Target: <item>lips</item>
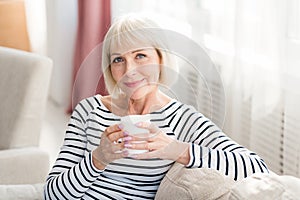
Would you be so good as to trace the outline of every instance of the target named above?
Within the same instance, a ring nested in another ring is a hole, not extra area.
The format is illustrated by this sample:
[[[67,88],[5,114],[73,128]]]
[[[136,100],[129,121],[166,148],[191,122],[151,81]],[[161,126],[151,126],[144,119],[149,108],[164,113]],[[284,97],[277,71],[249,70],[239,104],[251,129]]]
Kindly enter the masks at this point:
[[[126,82],[124,82],[124,86],[125,85],[130,88],[134,88],[140,85],[145,79],[141,79],[141,80]]]

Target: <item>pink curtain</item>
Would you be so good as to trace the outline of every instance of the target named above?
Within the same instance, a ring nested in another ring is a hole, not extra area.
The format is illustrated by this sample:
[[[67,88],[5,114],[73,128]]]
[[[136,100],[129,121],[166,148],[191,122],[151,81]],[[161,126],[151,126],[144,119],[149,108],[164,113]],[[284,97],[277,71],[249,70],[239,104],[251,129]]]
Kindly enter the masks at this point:
[[[78,0],[78,20],[77,37],[74,61],[74,65],[72,89],[71,101],[67,112],[72,112],[73,108],[78,104],[80,100],[95,94],[107,95],[107,92],[106,92],[101,69],[101,43],[109,27],[111,21],[110,0]]]

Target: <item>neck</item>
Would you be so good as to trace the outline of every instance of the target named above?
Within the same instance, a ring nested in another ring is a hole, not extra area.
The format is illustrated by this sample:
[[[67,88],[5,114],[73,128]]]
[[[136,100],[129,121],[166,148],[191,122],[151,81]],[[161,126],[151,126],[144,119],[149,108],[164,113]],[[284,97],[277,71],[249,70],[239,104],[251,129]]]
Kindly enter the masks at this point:
[[[130,98],[126,101],[128,101],[128,109],[127,107],[128,113],[126,114],[146,114],[151,112],[155,110],[154,106],[155,107],[158,107],[161,102],[161,96],[155,93],[155,95],[149,94],[146,96],[138,99],[134,99]]]
[[[122,102],[122,106],[118,106],[124,111],[122,113],[125,115],[141,115],[150,113],[156,110],[161,108],[170,101],[170,98],[166,95],[161,92],[162,91],[156,90],[158,91],[152,92],[141,98],[136,99],[125,97],[123,98]]]

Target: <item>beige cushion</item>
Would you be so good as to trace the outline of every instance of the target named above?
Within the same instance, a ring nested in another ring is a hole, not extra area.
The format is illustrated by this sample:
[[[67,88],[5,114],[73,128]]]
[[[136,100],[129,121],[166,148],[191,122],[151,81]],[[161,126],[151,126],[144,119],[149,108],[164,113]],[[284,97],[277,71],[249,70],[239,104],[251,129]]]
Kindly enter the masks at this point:
[[[300,200],[300,179],[290,176],[280,176],[272,173],[270,174],[255,174],[246,178],[236,184],[232,189],[231,194],[229,199],[232,200],[261,200],[259,199],[268,200]]]
[[[161,183],[157,193],[155,199],[163,200],[186,199],[209,200],[217,199],[222,200],[228,199],[230,193],[230,189],[235,182],[228,177],[224,176],[219,172],[215,170],[202,168],[190,169],[186,168],[182,165],[178,163],[175,163],[165,176]]]
[[[4,150],[0,151],[0,184],[27,184],[40,183],[45,181],[48,173],[49,173],[49,158],[48,153],[43,151],[36,147],[31,147],[29,148],[22,148],[18,149]]]
[[[43,198],[43,189],[44,183],[39,183],[41,184],[25,185],[0,185],[0,200],[42,200]]]

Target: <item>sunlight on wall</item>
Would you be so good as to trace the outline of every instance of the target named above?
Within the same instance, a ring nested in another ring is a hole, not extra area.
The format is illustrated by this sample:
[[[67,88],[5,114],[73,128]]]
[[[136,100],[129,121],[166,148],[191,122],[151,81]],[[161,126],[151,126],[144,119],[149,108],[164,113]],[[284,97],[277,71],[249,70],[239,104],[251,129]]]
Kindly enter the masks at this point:
[[[112,0],[112,17],[113,19],[119,16],[130,13],[141,13],[146,14],[152,17],[155,21],[159,22],[161,26],[167,29],[175,31],[190,37],[192,36],[192,28],[187,19],[187,9],[185,1],[176,0],[170,1],[172,0],[166,0],[162,1],[156,0],[149,1],[131,0],[126,1],[118,0]]]
[[[46,9],[45,0],[25,0],[26,15],[27,21],[27,25],[29,36],[31,48],[31,51],[42,55],[46,55],[47,53],[47,30],[46,13]]]

